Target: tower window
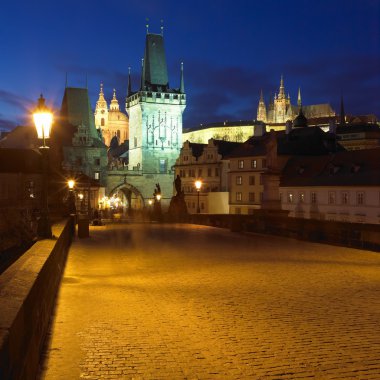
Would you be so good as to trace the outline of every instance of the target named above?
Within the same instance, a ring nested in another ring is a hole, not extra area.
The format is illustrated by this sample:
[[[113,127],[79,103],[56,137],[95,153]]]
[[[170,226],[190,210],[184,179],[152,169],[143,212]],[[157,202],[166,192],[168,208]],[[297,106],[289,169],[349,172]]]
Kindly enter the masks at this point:
[[[101,118],[101,126],[104,126],[105,124],[105,119],[103,118]]]

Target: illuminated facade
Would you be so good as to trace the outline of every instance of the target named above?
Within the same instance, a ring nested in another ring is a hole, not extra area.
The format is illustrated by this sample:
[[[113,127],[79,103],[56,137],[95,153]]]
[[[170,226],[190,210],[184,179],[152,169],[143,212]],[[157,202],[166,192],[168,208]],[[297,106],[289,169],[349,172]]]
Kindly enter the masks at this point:
[[[119,144],[129,139],[129,121],[127,115],[120,111],[115,89],[113,91],[113,97],[111,101],[109,109],[104,96],[103,87],[101,83],[99,97],[96,104],[94,116],[95,116],[95,125],[98,130],[101,130],[102,138],[105,145],[109,147],[111,141],[114,136],[117,136]]]
[[[284,129],[285,122],[289,120],[293,121],[297,115],[301,106],[306,117],[307,118],[315,118],[332,117],[336,115],[329,104],[319,104],[306,106],[302,105],[301,93],[300,88],[298,92],[297,105],[292,105],[290,99],[290,94],[286,95],[285,90],[283,77],[281,75],[280,85],[278,93],[275,93],[274,98],[270,99],[268,106],[266,106],[262,91],[257,110],[257,120],[265,122],[270,129]]]
[[[221,140],[235,142],[244,142],[254,135],[260,135],[265,132],[265,126],[262,122],[248,121],[239,121],[235,122],[225,121],[218,123],[213,123],[202,125],[198,127],[186,130],[182,135],[183,141],[187,140],[194,143],[198,143],[207,144],[209,139]]]

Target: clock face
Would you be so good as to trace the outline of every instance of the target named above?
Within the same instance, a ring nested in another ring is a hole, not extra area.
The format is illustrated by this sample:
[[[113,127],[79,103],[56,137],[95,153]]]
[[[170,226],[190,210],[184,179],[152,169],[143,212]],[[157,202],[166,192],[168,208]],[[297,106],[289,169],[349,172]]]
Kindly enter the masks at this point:
[[[101,112],[103,115],[105,111],[103,110],[101,110]]]

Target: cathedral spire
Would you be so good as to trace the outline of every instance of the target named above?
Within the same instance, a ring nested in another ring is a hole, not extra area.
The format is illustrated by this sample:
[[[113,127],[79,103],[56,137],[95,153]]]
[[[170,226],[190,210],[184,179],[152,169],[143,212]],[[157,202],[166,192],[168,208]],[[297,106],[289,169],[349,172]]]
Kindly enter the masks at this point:
[[[128,83],[127,92],[127,96],[130,96],[132,92],[131,87],[131,67],[128,67]]]
[[[298,93],[297,105],[300,107],[302,106],[301,94],[301,90],[299,86]]]
[[[260,95],[260,102],[264,102],[263,93],[262,89],[261,88]]]
[[[346,124],[345,118],[344,103],[343,99],[343,95],[341,95],[340,113],[340,125],[342,126]]]
[[[181,61],[181,69],[180,86],[180,93],[184,94],[185,93],[184,80],[183,61],[182,63]]]
[[[280,86],[279,90],[278,99],[281,99],[285,97],[285,91],[284,86],[283,75],[281,75]]]
[[[266,108],[264,100],[262,88],[261,90],[259,103],[257,111],[257,120],[260,121],[266,122],[267,118],[267,115]]]

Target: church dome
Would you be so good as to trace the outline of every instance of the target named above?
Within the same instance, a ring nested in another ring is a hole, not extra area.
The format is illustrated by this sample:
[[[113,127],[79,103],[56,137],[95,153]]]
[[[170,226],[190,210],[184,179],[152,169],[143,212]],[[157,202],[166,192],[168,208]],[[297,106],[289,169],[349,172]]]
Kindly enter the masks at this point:
[[[301,107],[298,116],[294,119],[293,124],[293,128],[300,128],[307,127],[308,124],[307,119],[304,115],[302,109]]]
[[[122,121],[127,122],[128,120],[128,116],[120,111],[112,111],[114,112],[109,112],[108,117],[108,121],[111,122],[118,121]]]

